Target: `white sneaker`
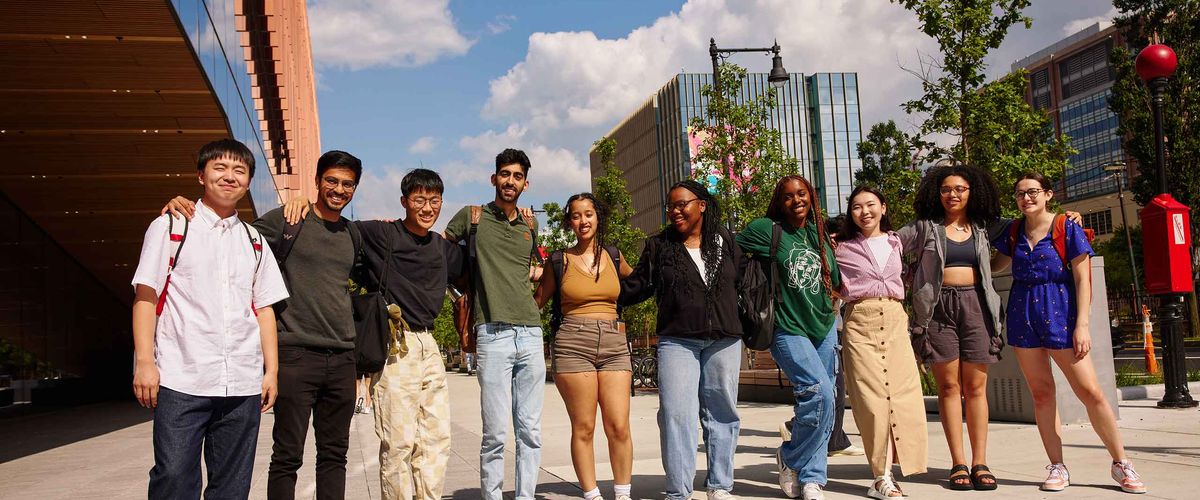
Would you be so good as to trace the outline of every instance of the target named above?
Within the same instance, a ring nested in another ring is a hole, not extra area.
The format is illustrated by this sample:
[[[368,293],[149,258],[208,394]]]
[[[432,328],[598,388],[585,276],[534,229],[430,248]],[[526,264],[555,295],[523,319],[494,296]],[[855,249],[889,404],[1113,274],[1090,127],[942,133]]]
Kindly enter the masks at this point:
[[[1121,462],[1114,462],[1111,467],[1111,472],[1112,478],[1120,484],[1122,491],[1129,493],[1135,493],[1139,494],[1147,492],[1147,488],[1135,470],[1130,460],[1124,460]]]
[[[1048,476],[1040,488],[1042,491],[1055,492],[1063,491],[1069,484],[1069,473],[1064,464],[1059,463],[1047,465],[1046,469],[1049,471]]]
[[[791,439],[791,430],[790,425],[792,421],[788,420],[781,424],[780,423],[779,431],[781,438],[782,442],[789,442]]]
[[[790,498],[797,498],[801,496],[801,492],[799,487],[797,471],[791,469],[784,464],[782,457],[782,450],[778,448],[776,453],[779,486],[785,495]]]
[[[707,500],[737,500],[730,492],[726,490],[721,490],[711,489],[707,491]]]
[[[803,500],[824,500],[822,486],[816,483],[807,483],[803,485],[801,492]]]
[[[615,496],[614,500],[632,500],[630,496],[628,495],[619,495]]]
[[[852,444],[848,447],[840,450],[833,451],[828,453],[827,457],[844,456],[861,456],[865,455],[865,450],[862,448]]]

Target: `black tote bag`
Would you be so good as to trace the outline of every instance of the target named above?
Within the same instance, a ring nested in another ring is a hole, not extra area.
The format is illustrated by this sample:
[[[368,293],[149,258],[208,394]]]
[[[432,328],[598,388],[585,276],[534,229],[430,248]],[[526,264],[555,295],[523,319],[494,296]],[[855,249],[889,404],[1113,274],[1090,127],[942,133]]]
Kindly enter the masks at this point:
[[[389,232],[387,249],[383,272],[380,277],[378,290],[351,296],[353,315],[356,330],[355,343],[356,370],[361,373],[374,373],[382,370],[388,358],[391,336],[387,306],[387,282],[392,256],[392,233]]]

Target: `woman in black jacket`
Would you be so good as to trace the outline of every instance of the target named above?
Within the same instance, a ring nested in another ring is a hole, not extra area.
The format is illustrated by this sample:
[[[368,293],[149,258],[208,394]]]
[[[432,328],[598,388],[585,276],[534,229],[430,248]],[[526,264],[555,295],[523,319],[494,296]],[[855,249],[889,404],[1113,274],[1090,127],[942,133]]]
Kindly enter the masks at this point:
[[[660,405],[658,416],[662,460],[666,475],[667,499],[691,498],[698,436],[696,431],[698,415],[703,429],[708,462],[706,486],[709,499],[728,499],[733,485],[733,463],[740,423],[736,409],[742,330],[738,319],[736,281],[746,263],[728,231],[721,227],[719,205],[703,185],[691,180],[675,184],[668,193],[667,215],[672,225],[647,241],[638,265],[623,285],[622,304],[634,304],[654,296],[657,301],[658,366]]]

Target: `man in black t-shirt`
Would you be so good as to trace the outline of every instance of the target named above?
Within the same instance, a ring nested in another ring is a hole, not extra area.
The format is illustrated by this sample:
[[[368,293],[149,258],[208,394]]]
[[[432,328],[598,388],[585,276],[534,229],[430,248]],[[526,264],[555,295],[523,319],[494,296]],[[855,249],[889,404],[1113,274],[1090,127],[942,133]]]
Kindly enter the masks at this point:
[[[460,277],[464,270],[463,250],[431,230],[440,213],[444,185],[437,173],[426,169],[414,169],[401,182],[402,200],[406,213],[402,222],[358,221],[354,223],[362,235],[363,249],[362,257],[366,272],[362,284],[370,290],[384,290],[387,302],[400,308],[406,326],[395,341],[384,369],[372,375],[372,393],[376,430],[381,441],[379,462],[382,498],[441,498],[450,450],[450,418],[446,374],[438,346],[431,333],[443,303],[448,284]]]

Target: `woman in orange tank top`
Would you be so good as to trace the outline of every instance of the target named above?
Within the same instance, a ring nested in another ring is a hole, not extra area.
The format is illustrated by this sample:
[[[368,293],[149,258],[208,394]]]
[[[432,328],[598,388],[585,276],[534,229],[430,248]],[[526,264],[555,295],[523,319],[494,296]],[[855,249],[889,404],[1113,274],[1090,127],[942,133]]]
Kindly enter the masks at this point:
[[[605,246],[608,209],[590,193],[574,194],[567,202],[563,224],[574,232],[576,242],[573,247],[555,252],[543,272],[535,296],[540,308],[553,298],[557,299],[556,324],[553,329],[552,356],[555,383],[565,403],[572,426],[571,451],[573,465],[586,499],[591,500],[601,497],[596,480],[593,435],[596,422],[596,407],[600,408],[614,476],[614,499],[630,500],[632,457],[629,415],[632,368],[625,334],[617,313],[617,301],[620,291],[620,278],[630,275],[632,269],[615,248]],[[562,277],[558,276],[555,268],[562,268]]]

